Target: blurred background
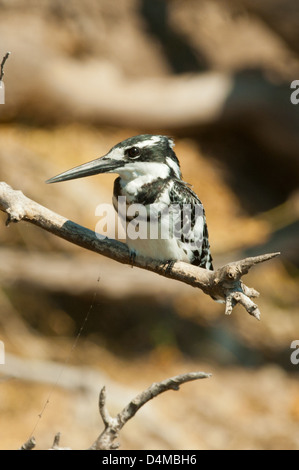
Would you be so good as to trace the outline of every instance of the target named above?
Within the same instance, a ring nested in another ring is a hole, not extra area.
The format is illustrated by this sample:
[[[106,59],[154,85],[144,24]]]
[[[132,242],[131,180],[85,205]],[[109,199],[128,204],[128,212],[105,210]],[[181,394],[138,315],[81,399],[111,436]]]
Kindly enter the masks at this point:
[[[262,294],[258,302],[263,316],[259,323],[238,306],[230,317],[224,317],[224,308],[201,292],[183,284],[97,256],[25,223],[5,227],[6,216],[0,212],[0,339],[5,342],[6,364],[0,366],[0,448],[17,449],[33,431],[40,449],[50,448],[55,432],[62,432],[62,444],[77,449],[86,449],[103,429],[96,404],[101,387],[106,384],[110,413],[117,414],[135,395],[155,381],[197,369],[214,374],[212,378],[183,385],[178,393],[167,392],[146,405],[123,430],[120,437],[121,449],[299,449],[299,404],[298,365],[291,364],[291,341],[299,339],[298,246],[299,108],[290,102],[292,80],[299,79],[299,6],[297,0],[147,0],[71,0],[0,0],[0,58],[8,51],[12,53],[5,65],[6,104],[0,106],[0,180],[71,220],[92,229],[96,226],[95,207],[100,203],[111,202],[114,174],[46,186],[45,180],[62,171],[105,154],[116,143],[135,134],[156,133],[174,136],[185,182],[191,183],[205,206],[215,266],[253,255],[281,250],[281,257],[254,268],[244,281]]]

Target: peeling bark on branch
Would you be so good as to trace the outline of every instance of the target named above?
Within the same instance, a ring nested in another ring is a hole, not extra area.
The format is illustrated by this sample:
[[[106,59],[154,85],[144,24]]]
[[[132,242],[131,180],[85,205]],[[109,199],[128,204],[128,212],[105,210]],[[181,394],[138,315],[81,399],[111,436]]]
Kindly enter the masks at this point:
[[[257,264],[272,259],[281,253],[272,253],[244,259],[230,263],[214,271],[204,269],[179,261],[174,263],[171,267],[157,261],[139,256],[135,257],[133,262],[134,266],[151,271],[163,276],[183,282],[200,289],[205,293],[226,303],[225,313],[230,314],[237,303],[241,304],[250,315],[260,320],[260,312],[257,305],[251,299],[260,295],[255,289],[247,287],[241,280],[242,276],[248,273],[251,267]],[[73,222],[51,211],[28,198],[20,191],[14,190],[4,182],[0,182],[0,210],[7,213],[8,217],[6,224],[23,220],[31,223],[70,242],[124,264],[133,264],[128,245],[109,238],[99,239],[96,233]]]

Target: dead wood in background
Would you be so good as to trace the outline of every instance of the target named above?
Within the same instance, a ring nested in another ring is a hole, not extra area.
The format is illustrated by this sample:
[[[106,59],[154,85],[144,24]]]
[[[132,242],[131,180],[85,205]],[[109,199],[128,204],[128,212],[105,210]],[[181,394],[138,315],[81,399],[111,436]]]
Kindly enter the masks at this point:
[[[114,442],[118,437],[121,430],[128,421],[133,418],[139,409],[149,401],[165,391],[172,390],[179,390],[180,385],[191,381],[210,377],[212,375],[202,372],[189,372],[191,373],[181,374],[153,384],[130,401],[128,405],[114,418],[111,417],[106,406],[106,390],[104,386],[100,392],[99,401],[99,410],[105,427],[103,431],[94,442],[88,450],[113,450],[118,448],[120,444]],[[60,447],[60,433],[56,433],[51,450],[72,450],[68,447]],[[32,450],[36,444],[35,438],[32,436],[21,446],[19,450]]]
[[[0,81],[1,81],[4,75],[4,67],[5,63],[8,58],[10,54],[10,52],[7,52],[4,56],[0,65]]]
[[[137,396],[138,392],[133,384],[129,385],[125,385],[110,377],[103,369],[96,367],[72,365],[61,362],[47,360],[37,359],[32,351],[29,358],[23,358],[13,354],[6,353],[5,360],[5,368],[1,377],[1,381],[15,380],[19,382],[23,381],[46,386],[50,386],[50,390],[59,389],[71,394],[79,393],[84,404],[86,422],[81,424],[89,427],[89,420],[92,420],[93,413],[89,408],[88,403],[92,402],[98,395],[99,390],[104,384],[109,392],[109,407],[114,410],[122,409],[125,403],[129,403],[132,396]],[[155,437],[158,441],[163,443],[167,448],[178,448],[180,444],[180,440],[170,435],[168,423],[162,420],[159,412],[155,409],[146,407],[141,414],[135,415],[135,422],[138,427],[143,429],[144,433]],[[47,396],[48,403],[52,403],[52,397]],[[93,435],[91,439],[86,445],[89,446],[93,439]],[[40,420],[43,412],[38,415],[38,420]],[[56,381],[59,374],[59,382]]]

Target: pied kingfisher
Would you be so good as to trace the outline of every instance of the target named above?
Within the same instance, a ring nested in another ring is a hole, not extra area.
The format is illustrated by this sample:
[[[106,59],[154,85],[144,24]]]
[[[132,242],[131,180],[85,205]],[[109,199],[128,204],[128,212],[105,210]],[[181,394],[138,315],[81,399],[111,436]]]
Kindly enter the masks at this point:
[[[134,255],[140,255],[164,262],[182,261],[211,270],[213,269],[204,209],[202,204],[198,197],[182,179],[179,161],[173,149],[174,143],[172,139],[166,136],[145,134],[132,137],[117,144],[104,156],[64,172],[48,180],[47,183],[52,183],[69,180],[102,173],[115,173],[120,176],[114,181],[113,206],[118,211],[118,201],[120,196],[125,197],[127,209],[136,204],[142,205],[146,210],[145,221],[148,227],[147,234],[150,232],[149,225],[152,221],[150,214],[155,214],[160,231],[157,237],[127,238],[127,244]],[[125,213],[125,217],[127,226],[136,217]],[[166,227],[163,236],[160,232]]]

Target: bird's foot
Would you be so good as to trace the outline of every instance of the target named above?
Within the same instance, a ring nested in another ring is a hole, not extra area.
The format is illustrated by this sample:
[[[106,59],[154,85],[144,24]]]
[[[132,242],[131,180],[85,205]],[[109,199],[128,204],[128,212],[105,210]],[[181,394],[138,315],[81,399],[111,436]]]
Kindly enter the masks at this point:
[[[167,260],[164,264],[165,269],[166,273],[167,274],[171,274],[172,269],[175,263],[175,260]]]
[[[130,264],[133,269],[134,263],[135,265],[135,260],[137,255],[136,251],[134,249],[130,249]]]

